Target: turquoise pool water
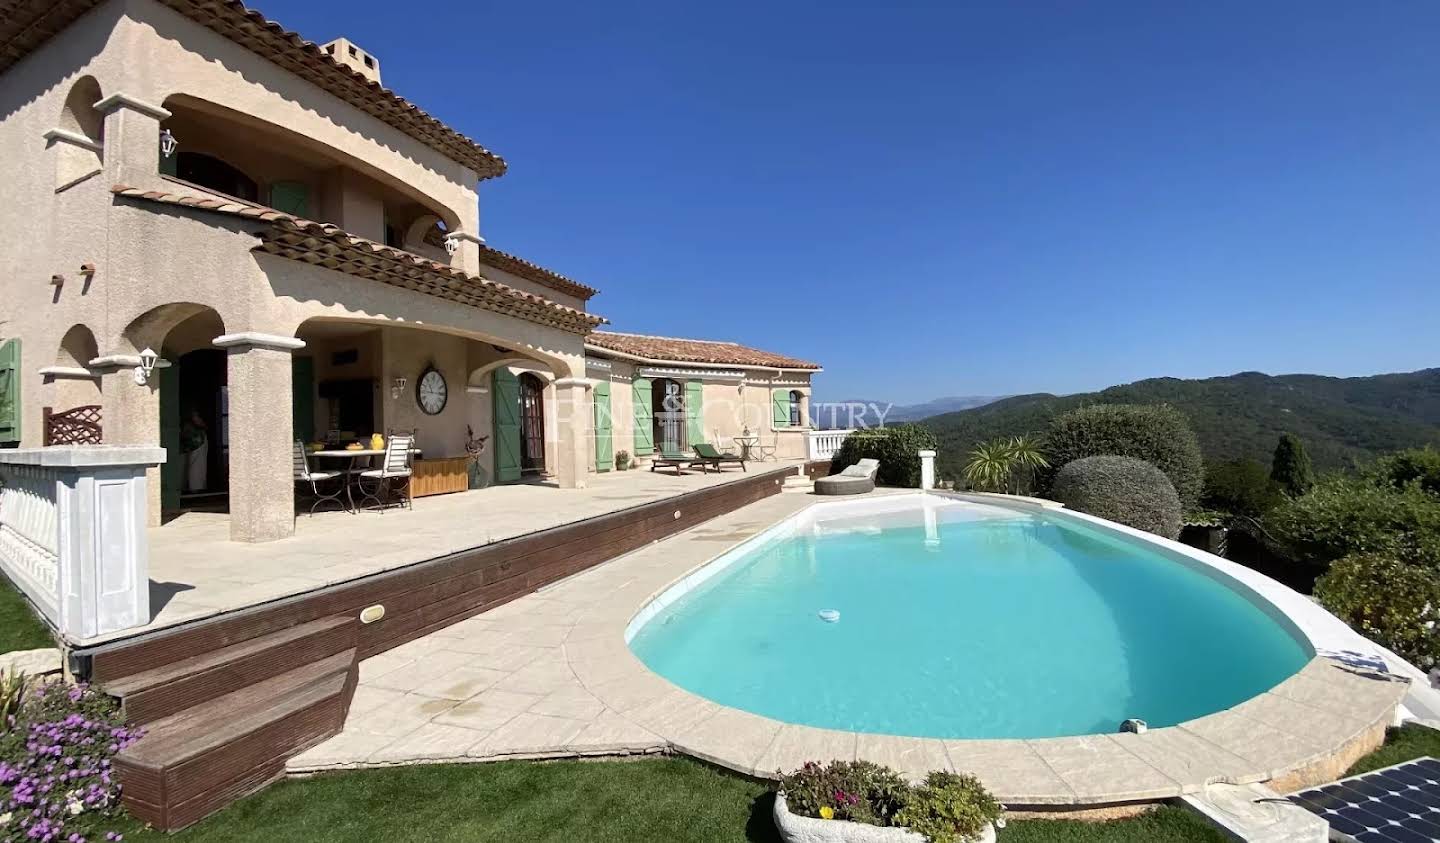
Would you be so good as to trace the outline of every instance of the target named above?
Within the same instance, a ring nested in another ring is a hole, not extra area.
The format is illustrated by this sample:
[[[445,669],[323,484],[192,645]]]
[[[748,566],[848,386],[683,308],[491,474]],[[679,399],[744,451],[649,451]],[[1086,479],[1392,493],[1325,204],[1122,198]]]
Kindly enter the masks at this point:
[[[1310,647],[1248,597],[1154,548],[1057,515],[1020,513],[974,504],[952,503],[932,509],[929,529],[923,508],[796,526],[793,535],[765,542],[669,605],[634,632],[629,646],[650,668],[681,687],[725,705],[788,722],[826,728],[938,738],[1028,738],[1115,732],[1124,718],[1143,718],[1152,727],[1171,725],[1233,706],[1281,682],[1309,661]],[[838,622],[821,620],[822,610],[838,610]]]

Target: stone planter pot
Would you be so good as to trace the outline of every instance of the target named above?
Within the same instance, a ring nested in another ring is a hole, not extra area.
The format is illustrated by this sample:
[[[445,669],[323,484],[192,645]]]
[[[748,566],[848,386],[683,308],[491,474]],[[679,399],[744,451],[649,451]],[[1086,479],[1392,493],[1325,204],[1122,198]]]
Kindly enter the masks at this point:
[[[776,793],[773,816],[781,838],[788,843],[926,843],[926,837],[903,828],[883,827],[837,820],[828,820],[799,816],[788,811],[788,807],[783,793]],[[995,843],[996,837],[994,828],[988,825],[979,836],[972,839],[971,843]]]

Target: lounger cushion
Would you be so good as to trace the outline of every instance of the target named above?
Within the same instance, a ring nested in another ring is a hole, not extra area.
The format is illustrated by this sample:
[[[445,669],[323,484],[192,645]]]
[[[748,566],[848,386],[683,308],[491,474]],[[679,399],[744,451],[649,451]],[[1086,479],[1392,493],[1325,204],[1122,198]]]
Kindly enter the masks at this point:
[[[863,494],[875,490],[874,481],[867,476],[846,476],[843,472],[839,475],[815,479],[814,490],[817,495],[838,495]]]

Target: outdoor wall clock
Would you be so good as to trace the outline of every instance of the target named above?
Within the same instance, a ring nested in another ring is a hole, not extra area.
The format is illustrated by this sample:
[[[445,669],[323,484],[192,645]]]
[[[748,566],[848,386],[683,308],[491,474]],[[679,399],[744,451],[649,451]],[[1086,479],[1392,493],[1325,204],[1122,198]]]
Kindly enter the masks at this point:
[[[445,408],[448,398],[448,387],[444,377],[435,367],[431,366],[426,368],[417,382],[416,391],[417,402],[421,410],[428,415],[438,415]]]

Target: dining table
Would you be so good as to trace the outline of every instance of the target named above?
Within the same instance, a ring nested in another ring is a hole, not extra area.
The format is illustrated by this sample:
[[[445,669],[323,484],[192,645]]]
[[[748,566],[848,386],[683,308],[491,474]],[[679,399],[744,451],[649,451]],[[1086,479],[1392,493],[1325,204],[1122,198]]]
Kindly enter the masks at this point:
[[[748,462],[754,459],[752,449],[759,443],[760,439],[758,435],[743,435],[733,437],[733,441],[741,448],[741,459]]]
[[[377,456],[381,456],[386,453],[385,449],[361,448],[357,449],[343,448],[308,451],[309,456],[318,458],[339,459],[347,459],[348,463],[344,469],[346,496],[350,512],[358,512],[352,493],[352,479],[364,469],[359,465],[358,461],[363,458],[368,466],[370,460]],[[419,456],[422,452],[417,448],[411,448],[411,456]]]

